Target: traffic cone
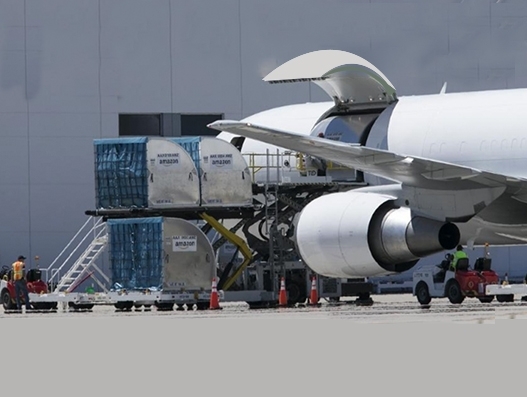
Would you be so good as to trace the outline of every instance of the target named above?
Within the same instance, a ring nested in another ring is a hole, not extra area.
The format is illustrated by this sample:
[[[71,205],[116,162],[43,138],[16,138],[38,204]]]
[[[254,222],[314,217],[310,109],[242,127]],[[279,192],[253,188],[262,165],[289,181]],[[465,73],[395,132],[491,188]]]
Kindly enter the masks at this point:
[[[219,298],[217,289],[217,285],[216,278],[213,278],[211,291],[210,300],[209,310],[217,310],[222,309],[219,304]]]
[[[279,296],[279,306],[287,306],[287,296],[285,284],[285,278],[283,277],[282,276],[281,280]]]
[[[317,306],[318,304],[318,296],[316,280],[316,276],[313,276],[312,279],[311,289],[309,305],[313,306]]]

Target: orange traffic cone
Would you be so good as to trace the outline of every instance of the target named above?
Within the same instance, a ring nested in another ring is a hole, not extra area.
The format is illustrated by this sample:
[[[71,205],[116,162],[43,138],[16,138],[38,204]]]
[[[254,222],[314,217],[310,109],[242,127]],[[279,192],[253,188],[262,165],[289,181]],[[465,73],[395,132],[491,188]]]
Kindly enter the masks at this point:
[[[279,296],[279,306],[287,306],[287,296],[285,284],[285,278],[283,277],[282,276],[281,280]]]
[[[219,298],[217,289],[217,285],[216,278],[213,278],[210,298],[210,302],[209,309],[212,310],[217,310],[222,309],[219,304]]]
[[[312,279],[311,289],[309,305],[313,306],[317,306],[318,304],[319,299],[318,296],[316,280],[316,276],[313,276]]]

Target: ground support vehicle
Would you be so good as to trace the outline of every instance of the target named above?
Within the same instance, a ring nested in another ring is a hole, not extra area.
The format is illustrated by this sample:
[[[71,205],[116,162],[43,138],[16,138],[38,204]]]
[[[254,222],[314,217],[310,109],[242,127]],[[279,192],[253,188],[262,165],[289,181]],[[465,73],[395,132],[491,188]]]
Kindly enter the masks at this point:
[[[515,295],[522,295],[522,301],[527,301],[527,284],[495,284],[493,285],[486,285],[486,295],[495,295],[499,302],[513,302]]]
[[[450,261],[450,256],[447,254],[444,261],[439,265],[425,266],[417,270],[413,274],[413,294],[422,305],[427,305],[431,302],[432,298],[440,298],[447,297],[452,304],[461,304],[466,297],[474,297],[479,299],[483,303],[489,303],[493,301],[495,294],[499,301],[510,301],[510,297],[502,298],[510,295],[506,289],[487,289],[499,283],[499,278],[497,273],[490,269],[490,259],[479,258],[476,262],[475,268],[472,271],[468,266],[468,258],[459,260],[456,272],[449,269]]]
[[[76,292],[70,293],[59,292],[43,293],[29,293],[30,302],[34,308],[44,310],[49,307],[49,310],[59,307],[63,310],[90,310],[96,305],[113,305],[118,310],[131,310],[132,308],[139,309],[143,307],[147,310],[154,306],[159,310],[173,310],[175,305],[178,310],[184,310],[184,305],[191,310],[196,306],[196,310],[201,310],[208,309],[210,300],[210,292],[206,291],[196,293],[175,293],[128,291],[111,291],[107,293],[80,293]],[[219,299],[223,301],[224,297],[223,291],[218,291]],[[13,310],[16,304],[13,304],[7,308],[4,306],[5,311]],[[7,285],[6,281],[2,280],[0,285],[3,289]]]
[[[48,293],[48,287],[46,283],[41,280],[39,269],[31,269],[26,275],[28,294],[31,306],[35,310],[49,310],[56,309],[57,306],[56,301],[48,301],[37,299],[40,295]],[[1,269],[0,292],[0,298],[5,311],[17,309],[16,304],[15,286],[13,280],[11,280],[11,271],[5,267]],[[20,297],[22,305],[25,305],[24,297]]]
[[[176,310],[184,310],[184,305],[189,310],[193,310],[194,306],[199,310],[204,310],[209,308],[210,300],[210,291],[205,291],[185,292],[165,293],[161,291],[111,291],[106,294],[108,300],[107,304],[114,305],[117,310],[131,310],[132,308],[139,309],[143,307],[148,311],[153,305],[160,311],[172,311],[176,306]],[[223,294],[220,290],[218,294],[221,301],[223,298]]]

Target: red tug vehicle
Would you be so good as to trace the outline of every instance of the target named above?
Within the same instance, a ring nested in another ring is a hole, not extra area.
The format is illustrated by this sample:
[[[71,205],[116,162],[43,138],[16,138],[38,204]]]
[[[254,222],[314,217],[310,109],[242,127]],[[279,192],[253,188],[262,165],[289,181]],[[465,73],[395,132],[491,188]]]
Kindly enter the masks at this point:
[[[461,304],[466,297],[474,297],[479,299],[483,303],[488,303],[493,302],[495,295],[487,295],[487,285],[499,284],[499,277],[497,273],[491,269],[491,258],[478,258],[475,263],[474,269],[469,269],[469,262],[468,258],[458,259],[457,268],[455,272],[450,269],[451,255],[447,254],[440,265],[429,266],[425,266],[413,273],[413,292],[419,302],[423,305],[428,305],[432,298],[438,298],[447,297],[452,304]],[[497,295],[499,302],[509,302],[514,299],[514,295],[506,294],[501,294]]]
[[[3,307],[7,311],[17,309],[16,304],[15,286],[12,277],[12,270],[5,266],[0,269],[0,297]],[[40,294],[45,294],[49,292],[48,286],[41,278],[41,271],[37,269],[29,269],[26,274],[27,288],[29,293]],[[57,302],[30,302],[34,310],[48,310],[57,308]],[[20,298],[23,305],[25,304],[23,295]]]

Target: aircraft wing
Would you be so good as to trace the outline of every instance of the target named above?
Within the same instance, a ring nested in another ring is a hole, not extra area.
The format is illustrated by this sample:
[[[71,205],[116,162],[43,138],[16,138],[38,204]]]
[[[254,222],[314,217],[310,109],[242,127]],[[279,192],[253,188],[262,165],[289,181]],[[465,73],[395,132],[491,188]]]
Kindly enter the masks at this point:
[[[460,218],[473,215],[485,207],[498,197],[506,190],[521,201],[527,194],[527,180],[480,170],[465,166],[424,158],[395,153],[385,150],[367,147],[357,144],[345,143],[332,140],[272,129],[244,122],[227,120],[219,120],[207,126],[220,131],[225,131],[328,160],[341,165],[398,182],[408,187],[418,188],[431,194],[438,191],[470,191],[472,210],[465,210],[464,216],[459,210],[454,218]]]

